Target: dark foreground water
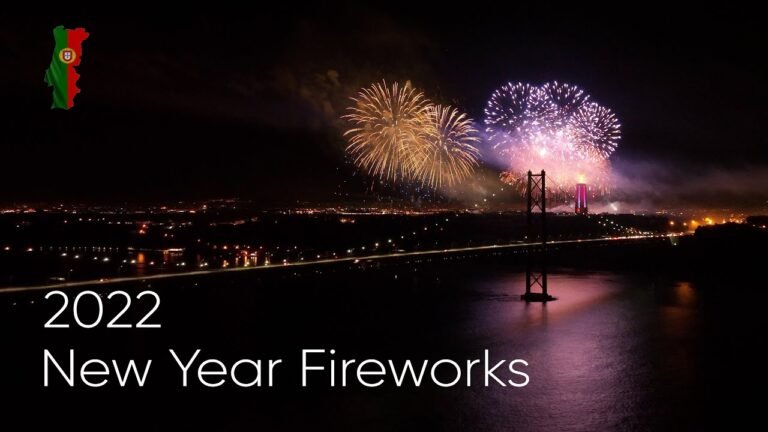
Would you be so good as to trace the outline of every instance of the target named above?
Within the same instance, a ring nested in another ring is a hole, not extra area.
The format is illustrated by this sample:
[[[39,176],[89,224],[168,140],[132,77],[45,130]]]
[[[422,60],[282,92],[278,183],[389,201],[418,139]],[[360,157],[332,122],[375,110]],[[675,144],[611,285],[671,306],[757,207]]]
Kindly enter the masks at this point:
[[[752,395],[761,389],[763,361],[758,352],[764,340],[765,295],[756,287],[700,281],[694,282],[649,273],[552,271],[549,290],[559,299],[545,305],[520,302],[525,274],[502,263],[457,261],[438,264],[405,264],[379,268],[318,268],[299,273],[281,271],[165,281],[151,286],[112,286],[97,290],[104,294],[118,288],[134,294],[145,288],[155,289],[163,299],[155,321],[162,322],[162,329],[41,329],[60,303],[43,302],[44,292],[0,294],[4,340],[2,351],[2,396],[7,424],[75,426],[84,429],[180,430],[184,427],[224,430],[475,430],[491,431],[698,430],[719,426],[731,429],[758,415]],[[389,376],[380,388],[366,388],[354,383],[345,388],[328,386],[327,375],[318,374],[307,389],[300,386],[300,351],[304,348],[336,349],[335,359],[425,360],[481,358],[487,348],[493,360],[525,358],[530,382],[525,388],[482,386],[482,370],[474,370],[472,387],[394,386]],[[193,372],[190,387],[182,388],[180,372],[168,352],[169,347],[187,356],[200,347],[200,359],[217,358],[230,365],[239,359],[283,359],[273,388],[238,388],[229,380],[219,389],[201,387]],[[104,388],[89,389],[78,379],[72,389],[56,374],[49,388],[43,388],[43,349],[47,349],[65,364],[70,347],[75,350],[77,367],[87,359],[153,361],[145,386],[120,388],[112,375]],[[146,306],[126,314],[126,323],[145,315]],[[112,317],[117,309],[106,303],[105,316]],[[83,322],[95,315],[84,311]],[[72,299],[80,290],[68,292]]]

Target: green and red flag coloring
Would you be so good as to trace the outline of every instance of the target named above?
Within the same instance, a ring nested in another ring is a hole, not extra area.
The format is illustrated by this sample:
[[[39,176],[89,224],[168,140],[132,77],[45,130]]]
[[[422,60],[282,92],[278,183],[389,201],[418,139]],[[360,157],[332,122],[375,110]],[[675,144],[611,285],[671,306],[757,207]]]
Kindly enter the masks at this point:
[[[80,91],[76,84],[80,76],[74,68],[80,64],[82,53],[82,43],[89,35],[84,28],[66,29],[62,26],[58,26],[53,29],[55,44],[50,65],[45,74],[45,81],[49,87],[53,87],[53,102],[51,109],[57,108],[68,109],[74,107],[74,97]]]

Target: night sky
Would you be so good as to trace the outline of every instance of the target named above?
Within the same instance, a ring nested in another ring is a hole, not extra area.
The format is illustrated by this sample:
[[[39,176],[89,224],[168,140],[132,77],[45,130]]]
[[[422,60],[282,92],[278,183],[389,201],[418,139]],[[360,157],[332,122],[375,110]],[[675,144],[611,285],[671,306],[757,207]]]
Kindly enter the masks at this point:
[[[137,11],[104,17],[94,13],[0,18],[0,50],[3,54],[2,157],[0,203],[37,202],[142,202],[237,196],[272,204],[302,200],[327,202],[354,170],[344,160],[338,117],[354,90],[378,80],[409,80],[439,102],[457,104],[478,121],[490,92],[506,81],[541,83],[552,80],[576,84],[616,112],[622,122],[623,138],[613,160],[638,201],[648,198],[658,204],[761,206],[768,200],[768,148],[765,137],[766,99],[765,27],[756,13],[721,10],[674,12],[666,9],[594,10],[548,6],[527,10],[511,3],[508,9],[472,3],[465,9],[403,6],[371,7],[351,4],[287,10],[275,13],[230,11],[228,15],[160,16]],[[42,81],[53,47],[52,27],[85,27],[90,34],[79,69],[81,92],[72,111],[50,110],[51,91]],[[353,191],[363,188],[363,180],[354,178],[344,186]]]

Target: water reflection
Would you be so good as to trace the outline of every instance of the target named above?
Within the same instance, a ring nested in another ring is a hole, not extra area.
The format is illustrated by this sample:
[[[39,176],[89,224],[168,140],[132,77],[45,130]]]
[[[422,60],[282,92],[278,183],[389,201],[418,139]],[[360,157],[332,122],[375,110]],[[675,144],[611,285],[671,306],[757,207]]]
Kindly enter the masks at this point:
[[[673,294],[679,305],[684,306],[693,306],[696,301],[696,293],[691,283],[689,282],[680,282],[676,284],[672,290]]]
[[[176,323],[178,331],[148,344],[165,349],[170,339],[181,346],[206,345],[213,352],[238,358],[272,352],[294,354],[299,346],[334,347],[360,359],[364,356],[421,358],[443,356],[459,359],[477,358],[488,348],[493,359],[526,359],[531,383],[526,388],[487,387],[364,389],[310,393],[290,387],[289,382],[273,392],[239,393],[234,403],[206,390],[191,397],[216,414],[216,421],[230,414],[243,424],[262,424],[272,418],[291,421],[297,430],[312,428],[342,430],[469,430],[500,431],[707,430],[713,417],[729,415],[722,398],[745,397],[738,384],[753,385],[752,371],[761,370],[759,348],[751,334],[764,317],[755,301],[742,305],[741,296],[729,303],[697,284],[686,282],[655,282],[645,277],[608,273],[550,273],[549,286],[558,301],[526,304],[519,297],[525,286],[525,274],[494,269],[441,276],[440,283],[432,282],[434,273],[413,272],[412,280],[399,266],[391,273],[366,271],[319,275],[310,282],[300,277],[267,279],[261,284],[246,278],[248,271],[195,281],[196,290],[168,289],[163,291],[165,322]],[[101,347],[128,345],[108,332],[110,337],[87,341]],[[484,382],[483,369],[473,369],[472,382]],[[173,287],[190,287],[192,282],[178,280]],[[31,366],[30,377],[39,378],[39,369]],[[131,334],[141,345],[148,336]],[[5,306],[21,317],[20,306]],[[28,312],[36,306],[25,303]],[[40,319],[31,320],[38,329]]]
[[[146,256],[144,252],[138,252],[136,255],[136,268],[135,272],[137,276],[144,276],[146,273],[147,264],[146,261]]]
[[[591,274],[587,275],[550,275],[550,290],[559,300],[545,304],[512,302],[480,301],[475,303],[465,324],[473,331],[467,335],[484,335],[466,342],[478,348],[488,347],[501,358],[525,358],[530,364],[531,384],[520,391],[469,391],[459,408],[483,430],[506,430],[511,423],[519,430],[573,430],[646,429],[654,426],[653,391],[656,376],[669,372],[658,369],[657,328],[662,329],[662,337],[691,338],[694,328],[690,323],[690,316],[663,307],[660,320],[652,312],[655,306],[653,291],[637,281],[613,275]],[[490,290],[516,295],[524,285],[514,276],[490,283]],[[671,290],[679,305],[695,304],[695,291],[690,284],[678,284]],[[688,359],[677,356],[669,367],[676,369],[688,367]]]

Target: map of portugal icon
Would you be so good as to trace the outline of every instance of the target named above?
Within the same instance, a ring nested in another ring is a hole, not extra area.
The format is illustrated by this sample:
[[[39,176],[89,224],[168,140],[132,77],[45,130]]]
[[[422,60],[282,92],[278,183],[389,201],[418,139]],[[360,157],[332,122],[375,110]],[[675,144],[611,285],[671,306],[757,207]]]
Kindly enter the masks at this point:
[[[74,106],[74,98],[80,91],[76,84],[80,76],[74,68],[80,64],[83,55],[82,44],[89,35],[84,28],[66,29],[62,26],[57,26],[53,30],[55,44],[50,65],[45,74],[45,81],[53,90],[53,102],[51,109],[59,108],[68,110]]]

